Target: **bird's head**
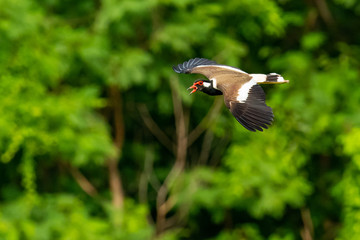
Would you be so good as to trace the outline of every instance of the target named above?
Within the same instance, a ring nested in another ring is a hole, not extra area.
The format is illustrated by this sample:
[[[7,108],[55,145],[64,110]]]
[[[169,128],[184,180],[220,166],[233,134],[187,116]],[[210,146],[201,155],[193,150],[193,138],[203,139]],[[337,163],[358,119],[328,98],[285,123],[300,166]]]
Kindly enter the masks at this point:
[[[193,83],[193,85],[188,88],[188,90],[193,89],[190,93],[191,94],[197,91],[204,91],[204,89],[208,88],[212,88],[211,83],[209,80],[201,79],[197,80]]]
[[[194,81],[193,85],[188,88],[188,90],[192,89],[193,90],[189,93],[191,94],[197,91],[201,91],[207,94],[212,95],[222,95],[222,92],[214,88],[210,80],[201,79]]]

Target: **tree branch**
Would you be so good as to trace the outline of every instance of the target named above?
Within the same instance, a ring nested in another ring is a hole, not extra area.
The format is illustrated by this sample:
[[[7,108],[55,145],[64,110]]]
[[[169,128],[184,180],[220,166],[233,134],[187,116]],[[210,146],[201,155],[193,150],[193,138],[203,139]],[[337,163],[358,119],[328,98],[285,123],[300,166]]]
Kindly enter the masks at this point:
[[[176,132],[177,136],[176,155],[176,159],[174,164],[168,175],[164,181],[158,192],[157,197],[157,217],[156,234],[159,235],[168,227],[166,215],[171,209],[174,205],[175,201],[171,198],[167,199],[168,191],[169,187],[173,184],[174,180],[180,175],[183,170],[185,166],[186,157],[187,153],[187,143],[188,139],[186,126],[183,108],[182,104],[181,99],[177,91],[178,87],[178,82],[176,78],[170,79],[170,84],[172,95],[174,109]]]
[[[167,136],[156,123],[151,116],[145,104],[142,104],[138,106],[139,113],[145,124],[151,133],[157,138],[159,142],[167,148],[170,152],[174,152],[175,151],[175,147],[173,141],[168,138]]]
[[[312,221],[310,211],[308,208],[302,208],[301,211],[301,215],[304,226],[300,233],[302,239],[305,240],[312,240],[314,235],[314,230]]]
[[[92,197],[95,197],[99,194],[98,193],[96,189],[90,182],[77,168],[72,166],[69,163],[69,168],[70,172],[83,191]]]
[[[334,20],[329,9],[325,0],[314,0],[316,6],[318,10],[321,17],[328,26],[329,28],[333,28],[334,26]]]
[[[153,150],[149,147],[148,147],[145,152],[144,166],[144,170],[140,177],[139,186],[139,191],[138,193],[139,197],[139,201],[143,203],[147,202],[147,198],[148,182],[154,188],[156,192],[158,192],[161,186],[160,182],[159,181],[153,173],[153,167],[154,157]]]
[[[201,153],[198,162],[201,165],[205,165],[208,160],[209,159],[212,142],[214,138],[214,133],[209,129],[207,129],[205,134],[201,150]]]
[[[122,208],[124,201],[124,193],[121,179],[120,174],[117,167],[118,159],[121,155],[123,145],[125,136],[124,125],[122,110],[122,105],[120,92],[117,86],[110,86],[109,91],[110,98],[110,102],[112,107],[113,116],[114,132],[114,144],[116,148],[117,152],[116,156],[108,159],[107,163],[109,172],[109,181],[110,189],[112,193],[112,203],[115,208]]]
[[[190,146],[209,126],[211,126],[216,119],[216,116],[220,113],[222,105],[223,105],[223,99],[221,98],[215,98],[214,102],[212,106],[205,117],[202,120],[195,128],[195,129],[190,132],[188,142],[188,146]]]

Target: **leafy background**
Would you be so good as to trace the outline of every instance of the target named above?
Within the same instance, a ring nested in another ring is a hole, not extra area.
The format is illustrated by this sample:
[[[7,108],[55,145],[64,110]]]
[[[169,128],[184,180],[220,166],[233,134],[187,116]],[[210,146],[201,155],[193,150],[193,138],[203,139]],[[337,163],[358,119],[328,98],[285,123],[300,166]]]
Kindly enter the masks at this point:
[[[360,72],[360,4],[354,0],[308,0],[304,1],[240,0],[209,1],[203,0],[140,0],[66,1],[52,0],[0,0],[0,239],[127,239],[208,239],[219,240],[242,239],[305,239],[357,239],[360,234],[360,90],[359,86]],[[211,97],[204,94],[188,95],[186,89],[198,76],[176,75],[171,66],[195,57],[204,57],[254,73],[278,72],[290,80],[290,84],[264,87],[269,105],[273,107],[276,119],[272,127],[262,133],[247,132],[231,115],[223,105],[222,97]]]

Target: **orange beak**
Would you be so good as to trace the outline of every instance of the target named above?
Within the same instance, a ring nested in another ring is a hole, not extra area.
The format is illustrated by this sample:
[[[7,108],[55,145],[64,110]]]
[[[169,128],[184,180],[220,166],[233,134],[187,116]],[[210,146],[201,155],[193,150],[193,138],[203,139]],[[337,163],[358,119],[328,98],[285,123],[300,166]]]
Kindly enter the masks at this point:
[[[193,85],[186,90],[194,89],[189,93],[189,95],[197,91],[197,87],[194,85],[196,84]]]

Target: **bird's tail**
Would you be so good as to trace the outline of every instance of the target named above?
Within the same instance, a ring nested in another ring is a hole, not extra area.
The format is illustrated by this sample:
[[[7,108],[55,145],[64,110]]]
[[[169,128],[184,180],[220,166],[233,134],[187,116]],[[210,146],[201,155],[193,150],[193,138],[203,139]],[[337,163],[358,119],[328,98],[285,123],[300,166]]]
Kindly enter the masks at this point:
[[[272,73],[268,74],[250,74],[257,83],[262,84],[278,84],[287,83],[290,81],[288,80],[284,80],[284,78],[280,75],[276,73]]]

